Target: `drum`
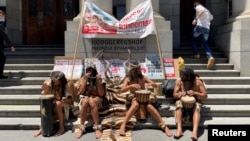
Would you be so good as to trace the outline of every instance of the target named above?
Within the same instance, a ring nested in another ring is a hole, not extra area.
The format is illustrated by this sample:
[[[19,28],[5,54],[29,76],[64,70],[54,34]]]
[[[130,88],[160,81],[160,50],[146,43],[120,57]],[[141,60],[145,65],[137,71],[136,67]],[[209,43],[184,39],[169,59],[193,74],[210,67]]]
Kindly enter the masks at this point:
[[[41,123],[42,135],[46,137],[48,137],[52,135],[53,135],[54,131],[53,130],[54,121],[53,116],[53,108],[54,110],[53,105],[54,95],[41,95],[40,99],[41,101],[40,109],[41,115]]]
[[[195,97],[187,95],[183,96],[181,98],[182,105],[184,109],[189,110],[193,109],[193,107],[196,101]]]
[[[157,86],[154,88],[154,93],[155,95],[162,96],[163,95],[162,92],[162,83],[156,83]]]
[[[135,97],[138,103],[143,104],[150,102],[149,101],[150,96],[151,92],[147,90],[139,90],[135,91]]]
[[[146,120],[147,118],[147,113],[145,105],[146,104],[150,101],[149,100],[151,92],[147,90],[139,90],[135,92],[135,97],[137,101],[140,105],[139,104],[139,108],[136,115],[136,118],[142,120]]]

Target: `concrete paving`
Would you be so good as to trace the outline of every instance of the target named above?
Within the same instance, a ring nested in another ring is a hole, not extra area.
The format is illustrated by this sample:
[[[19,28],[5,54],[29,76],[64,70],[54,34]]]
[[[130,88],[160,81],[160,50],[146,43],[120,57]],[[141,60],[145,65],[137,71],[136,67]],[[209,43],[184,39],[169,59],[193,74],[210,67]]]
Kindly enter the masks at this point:
[[[78,140],[85,141],[99,141],[99,139],[95,139],[94,133],[92,132],[88,132],[83,135],[80,139],[75,138],[74,133],[73,134],[71,130],[66,131],[63,135],[55,137],[55,136],[48,137],[44,137],[41,135],[37,137],[33,137],[33,132],[34,134],[35,130],[0,130],[0,141],[80,141]],[[167,137],[161,130],[155,129],[134,129],[132,132],[132,141],[174,141],[178,140],[179,141],[191,141],[190,137],[191,135],[191,130],[187,128],[188,129],[184,129],[184,136],[179,139],[175,139],[172,137]],[[208,141],[207,136],[207,129],[200,128],[199,132],[199,136],[198,140],[201,141]],[[176,129],[171,129],[172,132],[175,133]]]

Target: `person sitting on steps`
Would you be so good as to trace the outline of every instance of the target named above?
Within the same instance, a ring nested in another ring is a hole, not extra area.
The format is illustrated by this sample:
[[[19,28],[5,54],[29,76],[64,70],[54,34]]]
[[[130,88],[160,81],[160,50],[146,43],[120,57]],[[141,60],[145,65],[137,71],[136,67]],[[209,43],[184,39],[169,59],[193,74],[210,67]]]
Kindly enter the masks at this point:
[[[150,79],[146,76],[142,74],[140,67],[140,64],[136,62],[132,65],[131,66],[128,76],[126,76],[122,84],[121,91],[121,92],[125,92],[130,91],[130,93],[135,94],[135,91],[141,89],[145,89],[145,84],[155,87],[158,85],[155,83]],[[164,131],[167,136],[172,136],[172,133],[165,123],[157,110],[151,103],[152,102],[147,102],[149,103],[145,105],[147,110],[159,124],[160,128]],[[119,133],[121,136],[125,136],[126,134],[125,130],[126,126],[126,125],[129,120],[136,112],[139,108],[139,103],[137,102],[135,97],[133,97],[131,101],[131,105],[130,107],[126,113],[124,120],[120,127],[119,132]]]
[[[81,77],[80,79],[80,83],[78,91],[79,91],[80,97],[80,107],[81,105],[80,112],[80,124],[75,134],[76,138],[80,138],[83,134],[85,131],[85,122],[87,118],[88,107],[90,110],[94,124],[93,128],[95,131],[95,135],[97,139],[101,138],[102,134],[102,128],[99,122],[99,113],[98,109],[101,108],[102,104],[102,98],[105,94],[105,88],[102,82],[102,80],[101,75],[99,75],[94,64],[91,64],[87,67],[85,76]]]
[[[58,136],[64,133],[65,130],[64,125],[64,114],[63,112],[64,108],[64,104],[71,104],[72,102],[72,94],[68,92],[67,88],[73,86],[74,88],[74,84],[72,81],[68,81],[65,76],[63,72],[59,71],[54,71],[50,74],[50,78],[49,80],[45,80],[43,84],[42,85],[42,95],[51,94],[55,95],[54,96],[54,103],[55,107],[53,107],[57,117],[59,121],[59,129],[56,133],[55,136]],[[39,136],[42,132],[42,128],[41,128],[34,133],[34,137],[35,137]]]
[[[187,122],[191,122],[193,126],[193,129],[191,137],[192,140],[195,141],[197,140],[197,136],[200,119],[200,114],[201,104],[202,106],[201,100],[203,100],[207,98],[207,90],[206,90],[204,82],[200,79],[198,75],[194,73],[193,69],[189,68],[184,68],[184,69],[180,71],[180,80],[177,80],[176,83],[173,94],[173,96],[176,101],[175,106],[176,104],[175,116],[177,128],[177,132],[175,133],[174,138],[178,139],[183,136],[182,125],[183,121]],[[186,108],[181,99],[181,98],[185,96],[194,97],[194,103],[192,107]]]

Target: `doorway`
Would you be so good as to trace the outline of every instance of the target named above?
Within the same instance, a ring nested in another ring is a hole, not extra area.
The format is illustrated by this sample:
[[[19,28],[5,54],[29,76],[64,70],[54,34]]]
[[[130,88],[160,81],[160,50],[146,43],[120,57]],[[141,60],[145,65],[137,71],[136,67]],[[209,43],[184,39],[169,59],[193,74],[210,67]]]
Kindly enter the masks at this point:
[[[194,0],[181,0],[180,3],[180,29],[181,41],[181,45],[185,45],[185,44],[190,42],[191,41],[193,28],[192,21],[195,15],[195,11],[194,6],[193,4]],[[201,4],[205,6],[206,4],[206,0],[200,0]]]
[[[37,44],[41,45],[52,44],[64,44],[64,32],[66,29],[66,21],[68,20],[72,20],[79,12],[79,1],[77,0],[22,0],[23,16],[23,34],[24,44]]]

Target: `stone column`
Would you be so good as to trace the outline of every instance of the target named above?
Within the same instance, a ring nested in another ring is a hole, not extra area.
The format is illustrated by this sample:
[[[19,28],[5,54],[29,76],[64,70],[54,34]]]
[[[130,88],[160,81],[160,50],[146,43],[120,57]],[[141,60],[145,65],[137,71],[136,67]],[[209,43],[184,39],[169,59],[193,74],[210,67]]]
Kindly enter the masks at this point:
[[[239,4],[239,1],[235,1],[233,0],[232,3],[232,16],[234,16],[229,19],[228,18],[228,22],[231,22],[235,20],[247,18],[250,18],[250,0],[241,0]]]
[[[145,0],[126,0],[126,13],[128,13],[133,9],[139,4],[144,1],[147,1]],[[153,7],[153,8],[155,12],[159,12],[159,0],[151,0]]]
[[[112,0],[84,0],[79,0],[79,8],[81,12],[83,6],[83,2],[86,1],[84,2],[89,2],[93,3],[101,9],[106,12],[112,15],[113,13],[113,4]],[[78,16],[74,18],[74,20],[78,20],[80,18],[80,14],[78,14]]]
[[[224,55],[228,57],[229,63],[234,64],[234,69],[239,70],[240,70],[240,76],[250,76],[250,72],[249,70],[250,68],[248,60],[250,60],[250,50],[249,46],[250,46],[249,40],[250,34],[250,0],[243,0],[239,1],[233,0],[232,3],[232,17],[230,17],[226,22],[228,23],[223,26],[219,27],[217,30],[216,43],[216,47],[224,53]]]

